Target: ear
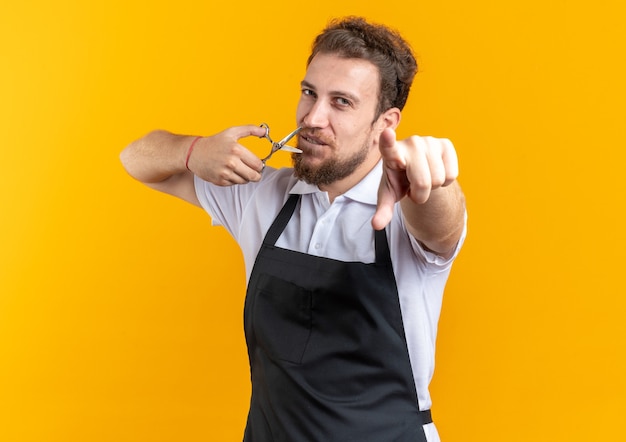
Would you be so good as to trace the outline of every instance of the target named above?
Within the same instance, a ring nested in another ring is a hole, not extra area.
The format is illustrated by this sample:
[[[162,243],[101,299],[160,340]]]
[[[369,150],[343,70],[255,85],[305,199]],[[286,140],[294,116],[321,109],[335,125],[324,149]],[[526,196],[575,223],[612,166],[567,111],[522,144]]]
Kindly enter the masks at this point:
[[[377,126],[381,134],[385,129],[390,128],[395,130],[398,126],[400,122],[401,118],[401,112],[396,106],[387,110],[380,115],[377,122]]]

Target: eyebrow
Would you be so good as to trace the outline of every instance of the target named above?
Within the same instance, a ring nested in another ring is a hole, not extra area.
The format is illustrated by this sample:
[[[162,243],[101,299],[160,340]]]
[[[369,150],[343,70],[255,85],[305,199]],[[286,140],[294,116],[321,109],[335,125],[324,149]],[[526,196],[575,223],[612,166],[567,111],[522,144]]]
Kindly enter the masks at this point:
[[[330,94],[334,96],[339,96],[347,98],[356,104],[360,103],[361,99],[355,95],[349,92],[338,90],[336,91],[330,91]],[[310,83],[305,80],[301,81],[301,86],[315,91],[316,89],[314,85]]]

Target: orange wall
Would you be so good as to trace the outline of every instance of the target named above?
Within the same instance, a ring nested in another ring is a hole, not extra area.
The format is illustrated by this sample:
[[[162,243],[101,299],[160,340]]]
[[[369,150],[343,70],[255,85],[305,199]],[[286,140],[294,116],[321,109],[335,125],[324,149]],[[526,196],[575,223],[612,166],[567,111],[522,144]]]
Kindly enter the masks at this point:
[[[626,410],[626,292],[623,280],[625,124],[624,4],[621,0],[500,2],[481,0],[371,2],[319,0],[310,6],[292,2],[128,1],[29,0],[5,4],[0,15],[0,323],[0,438],[3,442],[162,441],[240,441],[250,392],[241,322],[244,284],[240,253],[222,229],[211,228],[204,212],[135,184],[121,169],[117,154],[127,143],[154,128],[208,135],[231,125],[268,122],[277,135],[291,130],[309,43],[330,16],[356,13],[393,25],[402,31],[417,51],[421,68],[399,132],[451,137],[458,148],[470,214],[470,235],[451,277],[444,303],[433,387],[435,418],[444,442],[626,440],[623,415]],[[250,147],[262,155],[267,147],[250,140]]]

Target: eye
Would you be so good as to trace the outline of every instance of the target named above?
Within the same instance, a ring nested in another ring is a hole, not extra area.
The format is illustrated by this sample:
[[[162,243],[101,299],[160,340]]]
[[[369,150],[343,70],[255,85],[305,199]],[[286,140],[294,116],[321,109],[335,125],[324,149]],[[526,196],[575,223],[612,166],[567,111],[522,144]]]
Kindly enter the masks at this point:
[[[337,97],[336,99],[335,97],[335,102],[341,107],[348,107],[352,106],[352,102],[348,99],[343,97]]]
[[[302,90],[302,94],[305,96],[315,97],[316,95],[314,91],[310,89],[304,88]]]

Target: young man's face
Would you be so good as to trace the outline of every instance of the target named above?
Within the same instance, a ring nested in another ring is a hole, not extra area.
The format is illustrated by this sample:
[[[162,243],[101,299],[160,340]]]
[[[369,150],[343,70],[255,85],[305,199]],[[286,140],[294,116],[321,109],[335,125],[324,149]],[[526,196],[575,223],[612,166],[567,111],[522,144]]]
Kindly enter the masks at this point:
[[[293,154],[294,168],[298,177],[312,184],[325,185],[342,179],[356,172],[364,176],[379,159],[378,138],[380,133],[373,122],[378,102],[379,74],[375,65],[366,60],[341,58],[335,55],[319,53],[311,61],[302,84],[302,92],[297,111],[297,121],[303,128],[298,137],[298,147],[303,150],[303,154]]]

